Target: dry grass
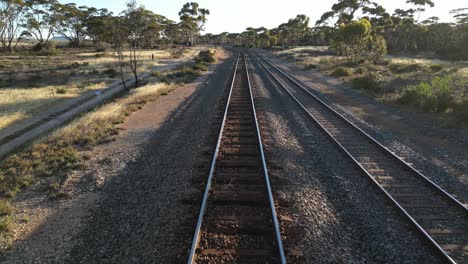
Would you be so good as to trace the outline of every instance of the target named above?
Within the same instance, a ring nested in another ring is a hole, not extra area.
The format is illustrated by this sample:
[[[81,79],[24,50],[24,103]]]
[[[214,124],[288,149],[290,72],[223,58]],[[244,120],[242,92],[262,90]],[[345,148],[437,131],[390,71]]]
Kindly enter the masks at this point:
[[[419,58],[396,56],[386,56],[379,64],[364,63],[357,65],[349,65],[344,58],[328,54],[323,47],[302,47],[279,52],[275,54],[298,65],[307,70],[318,68],[324,75],[339,76],[341,80],[353,87],[381,101],[399,106],[411,111],[422,112],[419,108],[412,107],[412,102],[408,102],[403,106],[400,100],[408,89],[424,83],[430,83],[449,76],[453,81],[447,87],[450,104],[442,113],[430,113],[430,117],[440,121],[441,125],[451,125],[458,126],[467,122],[468,118],[465,105],[468,100],[468,61],[453,61],[425,58]],[[348,67],[347,74],[336,74],[342,67]],[[428,111],[423,111],[426,115]]]
[[[33,56],[29,54],[23,55],[0,54],[0,130],[16,122],[29,118],[46,109],[76,97],[90,90],[106,88],[110,82],[120,79],[116,73],[117,68],[116,59],[112,52],[104,53],[99,53],[92,50],[74,49],[62,50],[60,55],[52,57]],[[141,52],[140,72],[151,71],[155,66],[160,65],[160,59],[170,59],[172,53],[168,50],[147,50]],[[155,60],[152,60],[151,54],[155,55]],[[130,77],[130,70],[125,73]]]
[[[0,163],[0,240],[7,241],[11,240],[11,234],[13,229],[12,208],[8,200],[13,199],[22,189],[39,182],[43,190],[47,191],[50,198],[66,197],[60,193],[60,186],[69,171],[82,168],[85,158],[81,152],[98,144],[106,142],[120,131],[118,124],[122,123],[131,113],[140,109],[147,103],[155,100],[173,90],[175,87],[161,83],[154,83],[133,90],[125,96],[104,105],[98,109],[85,115],[53,133],[23,152],[9,157]]]

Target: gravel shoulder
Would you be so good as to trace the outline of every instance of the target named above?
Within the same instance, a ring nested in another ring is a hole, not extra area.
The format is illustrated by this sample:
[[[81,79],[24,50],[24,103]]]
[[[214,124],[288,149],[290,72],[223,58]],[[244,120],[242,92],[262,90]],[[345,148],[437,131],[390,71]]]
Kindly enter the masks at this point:
[[[228,53],[221,57],[220,64],[211,66],[208,75],[202,76],[193,84],[181,86],[171,93],[147,104],[143,109],[133,114],[122,126],[123,131],[110,143],[96,147],[89,154],[90,158],[85,170],[75,172],[69,178],[65,186],[70,194],[70,199],[54,201],[49,200],[38,190],[31,189],[19,197],[19,214],[23,213],[29,218],[17,232],[16,236],[18,240],[11,249],[0,257],[1,263],[180,263],[185,259],[192,235],[191,226],[194,211],[192,206],[182,203],[183,197],[194,190],[191,186],[192,173],[196,165],[200,148],[210,132],[210,124],[216,114],[214,110],[223,92],[226,80],[224,72],[230,72],[233,60]]]
[[[456,197],[463,203],[468,204],[468,131],[464,129],[441,127],[432,121],[420,115],[401,110],[394,106],[384,104],[367,96],[359,91],[353,89],[335,78],[325,76],[316,70],[304,70],[293,64],[274,57],[270,52],[261,52],[287,72],[291,74],[301,81],[321,98],[330,104],[337,110],[398,155],[414,165],[414,167]]]
[[[291,206],[281,208],[279,213],[292,216],[290,231],[286,233],[286,248],[300,248],[305,254],[305,263],[437,263],[436,258],[421,241],[418,235],[409,228],[398,214],[372,186],[369,182],[323,133],[277,85],[263,70],[257,67],[250,69],[253,76],[254,94],[257,98],[260,120],[263,125],[268,160],[280,168],[279,172],[289,183],[285,185],[273,184],[276,199],[291,201]]]

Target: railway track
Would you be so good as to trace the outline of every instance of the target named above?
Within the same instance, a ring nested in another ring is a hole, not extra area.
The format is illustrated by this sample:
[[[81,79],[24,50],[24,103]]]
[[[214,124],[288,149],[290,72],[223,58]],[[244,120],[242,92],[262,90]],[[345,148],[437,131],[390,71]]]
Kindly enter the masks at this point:
[[[205,190],[189,257],[188,263],[287,263],[281,239],[280,230],[271,188],[254,102],[252,95],[248,70],[245,58],[242,54],[237,60],[226,108]]]
[[[332,108],[302,84],[291,76],[260,55],[254,54],[257,62],[313,120],[371,181],[390,201],[423,237],[428,244],[437,252],[443,262],[450,263],[468,263],[468,210],[464,205],[402,159],[397,156],[377,141]]]

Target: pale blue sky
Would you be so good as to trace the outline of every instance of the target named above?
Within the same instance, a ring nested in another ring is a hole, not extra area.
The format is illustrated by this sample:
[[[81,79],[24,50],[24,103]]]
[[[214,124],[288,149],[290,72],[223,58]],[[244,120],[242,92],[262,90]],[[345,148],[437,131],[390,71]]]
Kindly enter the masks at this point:
[[[305,14],[310,17],[314,25],[323,13],[330,10],[331,6],[338,1],[334,0],[252,0],[142,0],[137,1],[154,12],[165,16],[173,20],[178,21],[178,13],[184,3],[194,1],[198,2],[201,7],[210,9],[211,14],[208,18],[208,22],[206,26],[206,33],[220,33],[224,31],[233,32],[242,32],[248,27],[260,27],[273,28],[293,17],[299,14]],[[439,16],[443,22],[453,21],[449,11],[456,8],[464,7],[468,7],[468,1],[464,0],[434,0],[436,6],[433,8],[427,8],[426,12],[421,16],[421,20],[431,16]],[[81,5],[93,6],[99,8],[105,7],[116,13],[118,13],[124,9],[126,0],[79,0],[73,1],[61,0],[62,3],[75,2]],[[397,8],[408,8],[409,6],[405,4],[406,0],[375,0],[381,4],[391,13]]]

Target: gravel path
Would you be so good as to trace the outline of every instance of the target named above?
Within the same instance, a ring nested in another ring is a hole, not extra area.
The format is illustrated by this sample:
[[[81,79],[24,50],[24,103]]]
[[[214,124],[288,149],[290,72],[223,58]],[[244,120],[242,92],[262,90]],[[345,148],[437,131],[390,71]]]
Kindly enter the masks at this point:
[[[318,96],[331,105],[338,111],[397,154],[411,163],[426,176],[441,186],[456,197],[463,203],[468,204],[468,131],[464,129],[442,127],[433,121],[414,113],[401,110],[394,106],[383,104],[344,84],[337,79],[325,76],[317,71],[304,71],[297,66],[280,60],[268,53],[262,52],[286,71],[294,76],[308,87]]]
[[[288,179],[289,185],[273,186],[276,191],[275,196],[293,201],[293,206],[283,209],[285,213],[293,216],[293,223],[296,235],[287,238],[287,244],[290,248],[297,246],[303,250],[306,263],[437,263],[428,248],[421,243],[418,236],[407,227],[394,209],[388,206],[380,193],[376,193],[369,181],[349,162],[332,142],[309,119],[281,89],[258,68],[250,71],[255,74],[253,82],[260,105],[261,119],[267,129],[265,133],[268,158],[282,168],[281,174]]]

